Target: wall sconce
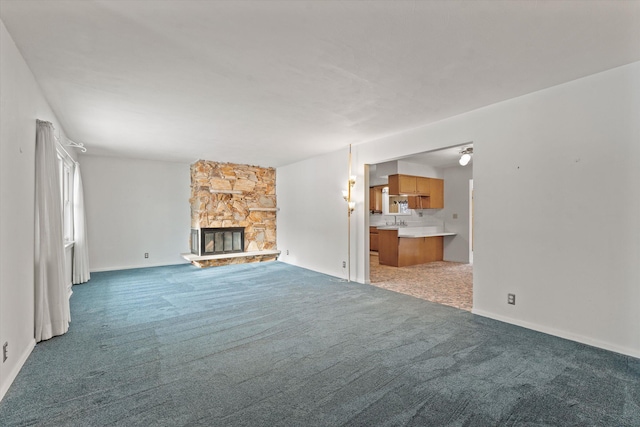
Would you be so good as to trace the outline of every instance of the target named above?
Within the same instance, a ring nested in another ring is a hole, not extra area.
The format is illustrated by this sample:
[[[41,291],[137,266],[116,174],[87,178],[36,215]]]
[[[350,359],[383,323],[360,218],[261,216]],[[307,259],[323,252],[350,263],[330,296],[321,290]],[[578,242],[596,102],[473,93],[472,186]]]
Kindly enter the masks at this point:
[[[351,175],[348,182],[348,190],[342,190],[342,194],[343,198],[348,204],[348,213],[349,215],[354,211],[355,207],[355,203],[352,199],[352,189],[354,186],[356,182],[356,177],[352,175]]]
[[[473,147],[468,147],[466,148],[465,148],[460,152],[461,156],[459,160],[459,164],[462,166],[466,166],[471,160],[472,159],[471,155],[473,154]]]
[[[349,217],[355,209],[355,203],[352,199],[352,190],[355,185],[356,181],[356,176],[351,174],[351,148],[350,146],[349,159],[349,177],[348,181],[347,190],[342,190],[342,194],[343,198],[348,204],[348,211]]]
[[[347,233],[348,231],[347,242],[348,247],[347,250],[347,282],[350,282],[351,276],[351,217],[356,205],[355,201],[352,201],[352,191],[356,181],[356,176],[352,174],[352,159],[351,144],[349,145],[348,172],[348,177],[347,190],[342,190],[343,199],[347,202],[347,210],[348,224]]]

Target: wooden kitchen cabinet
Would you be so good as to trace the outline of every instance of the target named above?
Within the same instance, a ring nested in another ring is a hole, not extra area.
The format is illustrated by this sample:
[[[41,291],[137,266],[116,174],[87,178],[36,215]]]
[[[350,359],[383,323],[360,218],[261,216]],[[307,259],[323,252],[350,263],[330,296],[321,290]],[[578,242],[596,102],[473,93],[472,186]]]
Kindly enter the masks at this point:
[[[417,194],[422,195],[430,195],[431,187],[431,181],[435,179],[431,178],[423,177],[416,177],[416,190]]]
[[[401,267],[443,260],[443,236],[423,237],[419,238],[407,237],[398,237],[398,230],[379,230],[379,241],[380,245],[379,256],[379,264],[397,267]]]
[[[375,211],[375,198],[374,187],[370,187],[369,192],[369,209],[371,213],[374,213]]]
[[[444,208],[444,181],[440,179],[431,178],[427,178],[430,191],[428,196],[423,195],[411,196],[408,197],[408,209],[440,209]]]
[[[444,180],[438,179],[430,178],[430,193],[429,209],[444,209]]]
[[[397,266],[401,267],[443,260],[443,236],[438,237],[416,238],[399,238],[398,247],[398,255]]]
[[[379,255],[379,261],[380,265],[398,266],[398,230],[378,230],[379,234],[379,247],[383,249],[378,251]]]
[[[425,209],[429,208],[430,204],[430,197],[428,196],[409,196],[408,199],[408,208],[411,209]]]
[[[408,209],[440,209],[444,208],[444,180],[436,178],[421,177],[397,174],[389,176],[389,194],[397,195],[398,194],[408,194]]]
[[[370,188],[370,193],[369,198],[370,204],[370,208],[371,213],[382,213],[382,205],[383,193],[382,191],[385,186],[375,186]]]
[[[370,251],[379,251],[379,235],[377,227],[370,227]]]
[[[417,190],[417,181],[415,176],[407,175],[395,174],[397,175],[389,175],[389,195],[396,195],[407,194],[409,195],[416,194]]]

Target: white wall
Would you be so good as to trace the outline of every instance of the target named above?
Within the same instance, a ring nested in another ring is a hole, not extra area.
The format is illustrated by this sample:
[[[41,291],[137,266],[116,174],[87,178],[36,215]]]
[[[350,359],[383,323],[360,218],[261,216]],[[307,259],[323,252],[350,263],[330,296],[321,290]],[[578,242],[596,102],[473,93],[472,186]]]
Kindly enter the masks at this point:
[[[443,169],[425,165],[399,160],[398,163],[398,172],[399,174],[420,176],[424,177],[444,179]]]
[[[0,345],[8,343],[8,360],[0,364],[0,400],[4,395],[35,345],[34,336],[34,248],[35,147],[36,119],[53,122],[58,135],[64,138],[64,133],[24,60],[6,29],[4,23],[0,20]]]
[[[80,155],[80,165],[84,189],[87,221],[90,265],[92,271],[112,270],[175,264],[186,262],[179,254],[189,252],[190,218],[190,164]],[[144,253],[149,253],[149,259],[144,258]]]
[[[277,247],[282,252],[278,260],[342,278],[347,278],[347,270],[342,268],[342,262],[347,260],[347,232],[348,228],[347,205],[342,196],[342,190],[347,189],[348,171],[348,150],[342,150],[325,156],[321,156],[283,167],[277,168],[277,203],[279,210],[277,217]],[[352,275],[355,270],[355,256],[352,260]],[[356,184],[356,188],[363,185],[361,181]]]
[[[445,207],[441,210],[441,214],[446,224],[447,231],[458,233],[454,236],[444,238],[444,260],[448,261],[457,262],[468,263],[470,259],[469,247],[470,243],[470,231],[469,222],[470,218],[469,187],[469,182],[473,177],[473,169],[471,165],[463,167],[452,167],[443,169],[445,186],[444,187],[444,193]]]
[[[355,171],[359,181],[363,181],[364,165],[474,141],[475,230],[474,273],[474,312],[487,316],[638,357],[640,353],[640,245],[640,193],[636,187],[640,179],[640,62],[628,65],[490,106],[426,126],[354,147]],[[334,179],[346,180],[347,173],[342,156],[327,155],[278,169],[289,172],[287,179],[315,182],[316,203],[298,207],[296,216],[279,223],[279,233],[303,232],[307,217],[325,221],[325,229],[340,228],[342,216],[314,216],[314,206],[334,202],[320,199],[322,194],[334,194]],[[369,215],[363,205],[365,187],[356,186],[356,243],[351,254],[357,258],[356,279],[363,283],[366,278]],[[340,250],[347,242],[340,236],[325,236],[321,245],[310,245],[297,255],[296,264],[334,275],[333,260],[317,254]],[[292,198],[292,188],[278,186],[279,198]],[[517,294],[517,305],[506,305],[507,292]]]
[[[443,171],[442,169],[422,164],[418,164],[400,160],[395,160],[393,161],[385,162],[376,164],[374,172],[370,174],[370,180],[369,185],[372,186],[388,184],[388,175],[401,174],[412,175],[435,178],[443,178]]]
[[[477,221],[474,257],[474,312],[631,355],[640,356],[640,214],[640,167],[640,62],[579,80],[490,108],[485,113],[490,122],[478,130],[478,153],[475,157],[474,181]],[[517,294],[517,306],[506,305],[505,300],[508,291]]]

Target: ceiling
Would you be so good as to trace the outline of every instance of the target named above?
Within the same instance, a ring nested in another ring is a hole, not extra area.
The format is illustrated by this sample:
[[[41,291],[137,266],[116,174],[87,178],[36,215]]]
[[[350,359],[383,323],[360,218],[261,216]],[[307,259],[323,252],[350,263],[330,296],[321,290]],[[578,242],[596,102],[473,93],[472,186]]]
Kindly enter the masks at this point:
[[[461,156],[461,151],[466,148],[473,148],[473,143],[469,143],[463,145],[439,150],[421,153],[401,158],[400,160],[411,163],[426,165],[437,168],[460,167],[459,160]],[[472,167],[472,163],[468,165],[463,167]]]
[[[0,0],[0,15],[70,139],[85,143],[90,154],[191,162],[199,158],[271,166],[279,166],[430,123],[500,101],[640,60],[640,1],[176,1],[54,1]]]
[[[386,183],[389,174],[394,174],[399,173],[399,169],[398,163],[399,161],[437,168],[443,169],[453,167],[473,169],[473,155],[470,163],[464,167],[459,164],[462,149],[473,148],[473,143],[468,143],[462,145],[450,147],[442,149],[419,153],[410,156],[406,156],[378,164],[373,164],[369,165],[369,171],[370,185],[378,185]]]

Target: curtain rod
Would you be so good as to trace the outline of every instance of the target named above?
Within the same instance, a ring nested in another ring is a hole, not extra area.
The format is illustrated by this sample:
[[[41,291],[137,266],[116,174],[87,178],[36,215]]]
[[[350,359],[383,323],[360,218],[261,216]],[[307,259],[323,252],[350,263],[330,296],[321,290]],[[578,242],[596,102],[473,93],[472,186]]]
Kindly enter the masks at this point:
[[[60,142],[60,138],[54,134],[54,137],[57,143],[58,147],[59,148],[64,152],[69,159],[77,165],[79,164],[69,153],[64,147],[62,143]]]
[[[61,149],[66,155],[75,165],[79,165],[78,161],[75,160],[65,148],[60,139],[55,133],[56,129],[52,122],[44,121],[43,122],[50,124],[54,131],[54,138],[57,143],[57,147]],[[71,143],[67,145],[80,148],[82,152],[86,152],[87,150],[83,143],[77,143],[65,137],[65,139]],[[39,119],[36,121],[41,121]]]

